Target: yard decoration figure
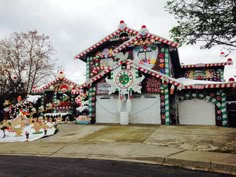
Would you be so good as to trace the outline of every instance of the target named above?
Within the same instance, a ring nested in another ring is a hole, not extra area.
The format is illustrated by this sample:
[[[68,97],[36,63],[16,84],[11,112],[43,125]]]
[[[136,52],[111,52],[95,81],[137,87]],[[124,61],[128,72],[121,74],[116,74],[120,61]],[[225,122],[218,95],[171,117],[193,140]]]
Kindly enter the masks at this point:
[[[175,86],[173,84],[170,89],[170,94],[173,95],[175,90]]]
[[[8,120],[9,118],[9,111],[11,107],[12,104],[10,100],[5,100],[3,104],[4,109],[3,107],[4,115],[3,116],[5,120]]]
[[[22,97],[20,96],[18,96],[17,99],[18,102],[21,102],[22,101]]]
[[[36,121],[34,121],[34,126],[32,127],[35,131],[36,135],[38,133],[40,133],[41,125],[42,124]]]
[[[26,137],[26,141],[28,141],[29,137],[29,132],[27,130],[25,133]]]
[[[2,123],[4,122],[1,122],[2,126],[1,125],[1,129],[3,132],[3,137],[1,138],[5,138],[6,136],[5,131],[8,127],[7,126]]]
[[[23,128],[21,124],[21,119],[19,118],[15,118],[12,122],[12,127],[16,134],[15,136],[22,136],[22,130],[23,132],[22,128]]]
[[[48,129],[44,128],[44,136],[48,135],[47,134],[47,130]]]

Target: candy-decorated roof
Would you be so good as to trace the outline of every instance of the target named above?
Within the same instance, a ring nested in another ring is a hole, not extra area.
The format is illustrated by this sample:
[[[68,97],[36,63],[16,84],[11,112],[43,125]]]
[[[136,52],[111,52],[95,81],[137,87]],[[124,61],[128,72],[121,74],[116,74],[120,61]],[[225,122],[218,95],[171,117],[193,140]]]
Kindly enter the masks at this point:
[[[79,89],[79,90],[85,87],[90,87],[91,84],[100,79],[106,74],[114,70],[121,65],[125,63],[131,65],[131,67],[132,67],[142,72],[150,75],[159,79],[163,80],[165,82],[173,85],[180,89],[181,89],[183,85],[177,80],[174,78],[168,76],[157,71],[147,68],[144,67],[136,64],[131,61],[132,60],[129,60],[125,61],[120,61],[114,64],[113,66],[109,67],[108,66],[104,67],[102,72],[91,78],[86,82],[78,87]]]
[[[171,46],[175,48],[178,47],[178,44],[174,42],[154,34],[148,32],[148,30],[144,24],[139,32],[128,27],[127,27],[126,23],[122,20],[121,20],[117,30],[116,30],[109,35],[105,37],[98,42],[83,51],[75,56],[75,59],[79,59],[86,60],[85,57],[87,54],[93,51],[99,47],[106,42],[110,40],[115,36],[120,34],[124,32],[131,33],[133,34],[133,37],[129,37],[129,40],[123,43],[114,50],[114,53],[117,53],[128,46],[135,43],[140,39],[144,37],[150,39],[149,43],[153,43],[158,41],[158,42],[166,44]]]
[[[132,29],[128,27],[127,27],[126,23],[122,20],[121,20],[117,30],[116,30],[96,43],[90,47],[86,49],[80,53],[75,56],[75,59],[79,59],[86,60],[84,59],[87,54],[92,51],[93,51],[103,44],[111,39],[115,36],[116,36],[125,32],[130,33],[134,35],[137,35],[138,33],[138,31]]]
[[[33,87],[32,92],[33,93],[40,93],[49,88],[50,88],[50,86],[63,81],[69,84],[70,84],[71,88],[69,89],[76,89],[79,85],[72,81],[66,78],[65,77],[63,70],[62,72],[61,70],[58,74],[57,78],[54,80],[42,86],[38,87]]]
[[[226,62],[222,62],[208,63],[203,63],[191,64],[181,65],[181,68],[199,68],[203,67],[207,68],[212,67],[217,67],[221,66],[232,65],[233,63],[232,59],[230,58],[228,58]]]
[[[223,88],[234,88],[236,87],[236,83],[234,79],[232,78],[231,78],[226,82],[220,82],[210,81],[200,80],[196,80],[184,78],[179,78],[177,79],[182,85],[182,89],[206,89]]]
[[[118,67],[124,63],[128,64],[132,67],[142,72],[157,78],[167,83],[175,86],[178,90],[187,89],[197,89],[226,88],[234,88],[236,87],[236,83],[234,79],[229,79],[229,81],[225,82],[217,82],[211,81],[197,80],[182,78],[180,78],[176,79],[166,75],[154,70],[138,65],[129,60],[125,61],[122,61],[118,62],[111,67],[106,66],[101,73],[91,78],[86,82],[78,87],[78,91],[79,90],[85,87],[89,87],[95,82],[100,79],[105,75]],[[75,92],[73,93],[79,93],[79,91]]]
[[[118,53],[119,52],[130,45],[145,45],[154,43],[158,42],[159,43],[163,43],[171,46],[177,48],[179,44],[164,38],[157,35],[151,34],[153,33],[149,33],[149,31],[145,25],[143,25],[140,30],[138,34],[122,44],[114,50],[114,53]],[[150,40],[143,40],[144,38]]]

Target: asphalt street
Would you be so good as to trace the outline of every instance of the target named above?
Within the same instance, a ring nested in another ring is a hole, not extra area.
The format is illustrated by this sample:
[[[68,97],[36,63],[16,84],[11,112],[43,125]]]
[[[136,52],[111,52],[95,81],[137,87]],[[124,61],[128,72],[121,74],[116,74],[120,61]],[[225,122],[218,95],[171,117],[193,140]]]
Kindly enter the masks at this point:
[[[0,177],[190,177],[233,177],[233,175],[222,174],[218,173],[213,173],[202,171],[188,170],[181,168],[164,166],[143,164],[137,163],[115,161],[103,160],[82,159],[76,158],[60,158],[29,156],[0,156]]]

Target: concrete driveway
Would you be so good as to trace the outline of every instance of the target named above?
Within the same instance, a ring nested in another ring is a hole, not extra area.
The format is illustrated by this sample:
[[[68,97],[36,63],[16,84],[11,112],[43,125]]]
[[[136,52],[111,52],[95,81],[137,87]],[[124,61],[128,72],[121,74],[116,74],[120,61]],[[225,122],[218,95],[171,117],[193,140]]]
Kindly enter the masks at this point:
[[[86,143],[139,143],[152,145],[156,145],[166,147],[176,148],[185,150],[204,151],[224,152],[231,153],[236,153],[236,128],[227,128],[212,126],[166,126],[134,125],[125,126],[115,125],[79,125],[70,123],[68,124],[59,124],[59,132],[54,136],[39,140],[43,142],[72,143],[79,143],[77,142]]]

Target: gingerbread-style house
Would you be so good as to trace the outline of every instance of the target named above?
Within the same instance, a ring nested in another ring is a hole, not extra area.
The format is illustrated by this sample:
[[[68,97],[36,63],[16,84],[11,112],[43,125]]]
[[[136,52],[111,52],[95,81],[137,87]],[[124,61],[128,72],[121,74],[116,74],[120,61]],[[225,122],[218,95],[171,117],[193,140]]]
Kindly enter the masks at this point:
[[[223,77],[224,69],[224,65],[232,65],[232,59],[228,59],[226,62],[216,63],[189,65],[181,65],[178,53],[178,44],[169,40],[149,32],[145,25],[138,31],[128,28],[124,21],[120,21],[118,29],[92,46],[78,54],[75,58],[86,62],[86,82],[79,88],[88,93],[88,112],[87,116],[91,119],[91,123],[95,123],[148,124],[161,124],[165,125],[178,124],[209,125],[228,126],[228,121],[226,105],[226,89],[236,87],[235,81],[225,82]]]
[[[43,113],[44,116],[52,116],[57,117],[55,116],[71,115],[75,114],[75,110],[77,106],[76,99],[79,95],[78,90],[79,85],[78,85],[74,82],[66,78],[63,71],[60,71],[56,79],[50,82],[45,85],[39,87],[35,87],[32,89],[32,93],[37,94],[41,94],[41,104],[40,109],[39,111]]]

